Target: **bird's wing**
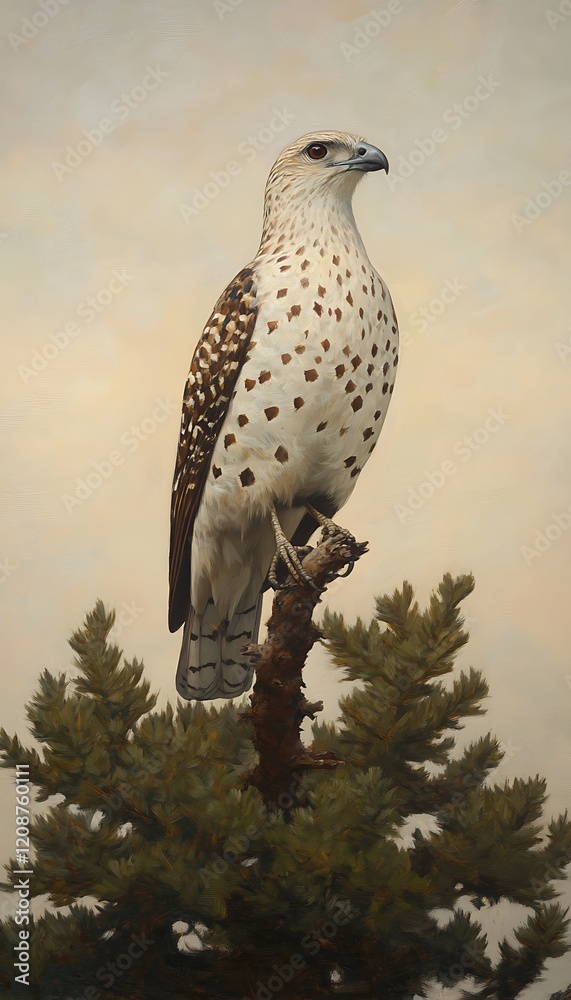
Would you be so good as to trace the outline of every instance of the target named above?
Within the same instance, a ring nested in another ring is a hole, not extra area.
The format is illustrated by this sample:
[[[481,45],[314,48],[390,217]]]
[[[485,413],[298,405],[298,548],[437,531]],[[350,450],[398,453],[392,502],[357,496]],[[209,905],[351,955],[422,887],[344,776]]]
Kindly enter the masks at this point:
[[[224,420],[241,367],[246,357],[257,315],[256,292],[252,268],[244,268],[228,286],[217,303],[194,353],[184,393],[179,443],[172,490],[169,571],[169,629],[175,632],[186,620],[190,606],[190,567],[192,531],[214,447]]]

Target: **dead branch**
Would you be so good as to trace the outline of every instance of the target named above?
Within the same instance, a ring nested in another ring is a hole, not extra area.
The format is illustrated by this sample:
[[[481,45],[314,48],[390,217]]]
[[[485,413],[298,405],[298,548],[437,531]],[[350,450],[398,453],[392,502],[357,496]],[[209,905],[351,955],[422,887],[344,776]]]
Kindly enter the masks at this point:
[[[304,717],[313,718],[323,707],[322,702],[309,703],[303,693],[304,684],[302,674],[308,653],[322,634],[312,621],[312,614],[325,589],[345,566],[351,566],[367,551],[368,543],[359,543],[343,534],[324,535],[319,543],[303,560],[303,568],[320,590],[314,590],[307,584],[288,577],[285,589],[278,591],[275,596],[266,640],[262,645],[243,647],[256,671],[256,680],[250,700],[252,705],[243,716],[252,722],[254,729],[253,744],[259,755],[258,764],[248,776],[245,784],[257,787],[268,805],[290,807],[294,799],[292,792],[299,780],[299,773],[311,769],[335,769],[341,762],[330,753],[319,754],[304,747],[299,734]]]

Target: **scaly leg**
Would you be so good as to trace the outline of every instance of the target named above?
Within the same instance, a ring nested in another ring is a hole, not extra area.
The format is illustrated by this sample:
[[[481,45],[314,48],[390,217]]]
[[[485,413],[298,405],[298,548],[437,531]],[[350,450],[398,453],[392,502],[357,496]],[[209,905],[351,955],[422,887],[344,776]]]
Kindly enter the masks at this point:
[[[308,513],[312,515],[321,527],[323,531],[323,537],[341,536],[347,543],[352,544],[357,543],[351,532],[337,524],[330,518],[322,514],[318,511],[309,503],[305,503],[304,505]],[[355,563],[353,560],[348,566],[346,572],[336,575],[340,578],[347,577],[353,570]]]
[[[303,568],[300,557],[308,554],[311,550],[311,546],[295,547],[286,537],[280,524],[274,505],[270,509],[270,516],[277,546],[275,555],[272,561],[268,575],[268,580],[272,587],[277,590],[284,589],[277,577],[277,568],[280,558],[291,575],[299,583],[304,583],[320,593],[321,589],[316,585]]]

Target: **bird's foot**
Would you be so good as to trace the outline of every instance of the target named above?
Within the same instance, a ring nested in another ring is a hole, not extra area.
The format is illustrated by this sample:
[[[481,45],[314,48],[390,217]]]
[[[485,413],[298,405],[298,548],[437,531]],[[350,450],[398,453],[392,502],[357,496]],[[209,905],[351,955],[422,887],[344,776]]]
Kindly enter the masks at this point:
[[[357,544],[354,536],[349,530],[337,524],[330,518],[317,511],[310,503],[305,504],[306,509],[315,519],[322,529],[322,538],[332,537],[336,537],[345,542],[352,547]],[[348,576],[353,571],[355,564],[355,559],[348,563],[348,564],[345,572],[336,574],[336,578],[343,578]]]
[[[274,508],[272,508],[270,514],[276,542],[276,552],[271,564],[268,576],[268,581],[275,590],[289,589],[278,578],[278,566],[280,559],[296,584],[302,583],[321,593],[321,589],[314,582],[304,569],[300,560],[312,550],[310,546],[296,547],[288,540],[284,533]]]
[[[321,593],[321,589],[313,581],[303,568],[301,559],[312,551],[312,546],[294,546],[284,536],[282,541],[276,538],[277,548],[268,573],[268,581],[274,590],[291,590],[299,583],[305,583],[313,589]],[[278,571],[280,559],[295,582],[293,585],[280,582]]]

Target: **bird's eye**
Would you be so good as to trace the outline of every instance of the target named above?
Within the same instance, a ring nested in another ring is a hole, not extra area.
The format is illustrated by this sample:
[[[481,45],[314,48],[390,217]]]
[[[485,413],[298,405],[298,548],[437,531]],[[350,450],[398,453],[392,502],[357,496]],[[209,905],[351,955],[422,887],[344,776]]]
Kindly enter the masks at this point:
[[[324,144],[320,143],[313,143],[308,146],[306,151],[308,155],[311,159],[317,160],[322,159],[327,155],[328,149]]]

